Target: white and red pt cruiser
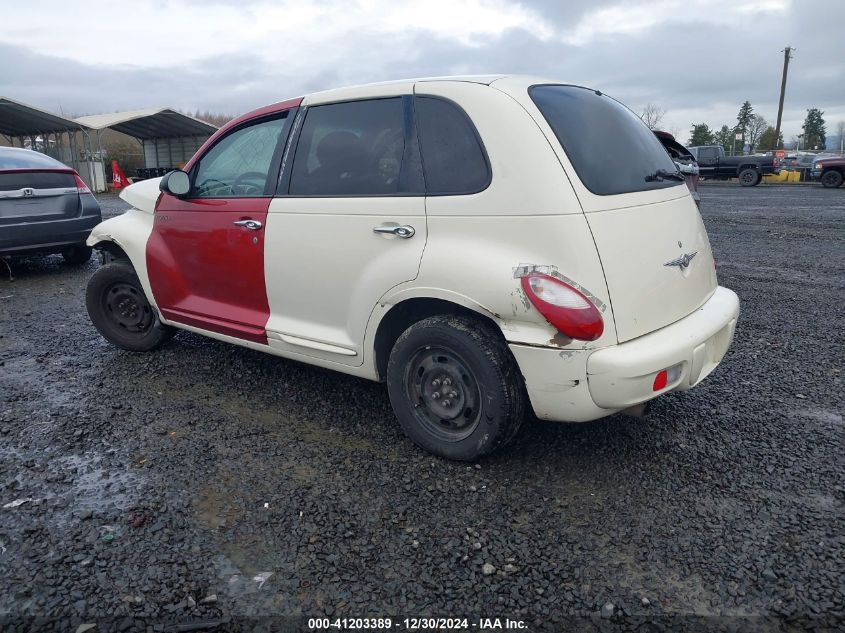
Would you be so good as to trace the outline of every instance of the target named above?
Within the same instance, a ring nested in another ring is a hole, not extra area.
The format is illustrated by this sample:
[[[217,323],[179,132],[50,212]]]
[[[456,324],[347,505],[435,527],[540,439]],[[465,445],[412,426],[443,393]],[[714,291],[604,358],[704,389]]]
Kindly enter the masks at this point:
[[[509,442],[530,412],[543,419],[578,423],[636,407],[659,395],[696,386],[718,365],[732,341],[739,310],[738,296],[718,285],[708,237],[693,199],[668,152],[633,112],[597,90],[537,78],[502,75],[409,80],[333,90],[286,101],[247,114],[221,128],[182,170],[128,187],[121,196],[135,208],[96,227],[87,243],[105,255],[87,290],[87,305],[92,321],[106,339],[125,349],[144,352],[165,343],[178,328],[385,383],[403,431],[422,447],[441,456],[470,461]]]

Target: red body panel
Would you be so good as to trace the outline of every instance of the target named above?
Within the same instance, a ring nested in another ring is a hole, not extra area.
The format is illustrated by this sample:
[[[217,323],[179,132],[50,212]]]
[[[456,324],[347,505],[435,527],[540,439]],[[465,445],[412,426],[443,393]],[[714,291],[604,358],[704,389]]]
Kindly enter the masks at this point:
[[[146,246],[146,258],[148,275],[155,300],[163,316],[168,320],[267,345],[266,326],[270,314],[265,283],[264,266],[264,228],[271,198],[222,198],[182,199],[162,193],[156,205],[154,228]],[[185,166],[185,171],[190,171],[196,163],[219,139],[241,123],[263,116],[298,107],[303,98],[296,98],[255,110],[229,122],[208,139]],[[236,226],[234,222],[247,219],[257,220],[263,227],[257,230]]]
[[[247,198],[182,200],[167,194],[161,194],[156,208],[154,229],[146,245],[147,270],[155,301],[166,319],[227,335],[265,344],[267,343],[265,328],[269,315],[264,273],[264,229],[270,198]],[[262,229],[256,230],[234,225],[234,221],[252,219],[262,223]]]

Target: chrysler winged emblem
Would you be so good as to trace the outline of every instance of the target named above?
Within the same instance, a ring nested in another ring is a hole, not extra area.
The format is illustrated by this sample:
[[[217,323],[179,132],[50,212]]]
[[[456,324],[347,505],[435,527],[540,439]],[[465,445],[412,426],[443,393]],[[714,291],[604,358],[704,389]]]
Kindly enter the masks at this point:
[[[665,263],[664,266],[676,266],[683,270],[687,268],[690,264],[690,263],[697,254],[697,251],[692,251],[694,252],[684,254],[677,258]]]

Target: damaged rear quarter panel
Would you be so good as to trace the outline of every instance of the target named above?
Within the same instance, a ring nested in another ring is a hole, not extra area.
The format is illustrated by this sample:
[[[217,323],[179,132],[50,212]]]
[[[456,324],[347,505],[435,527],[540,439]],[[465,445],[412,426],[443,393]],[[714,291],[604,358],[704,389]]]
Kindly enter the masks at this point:
[[[506,216],[466,217],[428,216],[429,237],[418,278],[396,288],[384,301],[391,304],[414,297],[434,296],[452,300],[482,313],[496,321],[509,342],[537,346],[576,349],[596,348],[616,343],[616,335],[605,282],[597,253],[583,213],[554,216]],[[576,283],[580,289],[586,289],[603,314],[606,330],[597,341],[574,341],[561,335],[531,304],[514,273],[518,265],[527,262],[553,266],[567,279]]]

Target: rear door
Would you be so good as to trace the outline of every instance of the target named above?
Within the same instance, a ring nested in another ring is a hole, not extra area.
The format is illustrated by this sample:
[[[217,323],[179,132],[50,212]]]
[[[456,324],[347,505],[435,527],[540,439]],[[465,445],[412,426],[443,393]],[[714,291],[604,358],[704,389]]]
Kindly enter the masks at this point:
[[[265,328],[269,314],[264,270],[265,228],[268,207],[276,186],[281,158],[288,129],[290,111],[284,111],[241,124],[223,136],[196,161],[191,170],[192,190],[184,200],[162,193],[156,208],[154,229],[147,243],[147,265],[150,282],[157,305],[168,320],[259,343],[266,343]]]
[[[363,341],[368,319],[380,298],[392,287],[417,276],[427,234],[424,191],[419,153],[412,125],[411,83],[390,88],[408,92],[365,99],[356,93],[351,101],[320,103],[320,95],[306,99],[298,136],[293,137],[279,194],[271,203],[267,223],[268,248],[265,255],[268,295],[271,312],[267,327],[270,344],[283,350],[354,366],[363,364]]]
[[[672,160],[654,135],[633,112],[600,92],[574,86],[546,85],[531,88],[530,95],[552,137],[558,139],[561,161],[569,174],[587,218],[603,267],[620,342],[632,339],[670,324],[686,316],[702,305],[714,291],[717,285],[709,241],[698,210]]]

